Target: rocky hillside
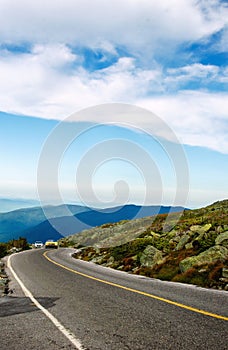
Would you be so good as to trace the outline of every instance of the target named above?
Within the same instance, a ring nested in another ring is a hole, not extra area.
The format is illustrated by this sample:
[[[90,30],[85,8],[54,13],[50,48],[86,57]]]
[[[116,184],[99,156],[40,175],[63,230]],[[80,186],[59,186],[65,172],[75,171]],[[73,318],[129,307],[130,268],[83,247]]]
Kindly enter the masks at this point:
[[[195,210],[185,210],[179,220],[174,226],[176,213],[169,215],[169,220],[167,225],[167,214],[129,221],[124,221],[114,224],[106,224],[91,230],[86,230],[79,234],[70,236],[62,240],[61,244],[66,246],[70,245],[79,248],[74,257],[132,273],[165,280],[195,284],[201,286],[228,290],[228,200],[224,200],[203,208]]]

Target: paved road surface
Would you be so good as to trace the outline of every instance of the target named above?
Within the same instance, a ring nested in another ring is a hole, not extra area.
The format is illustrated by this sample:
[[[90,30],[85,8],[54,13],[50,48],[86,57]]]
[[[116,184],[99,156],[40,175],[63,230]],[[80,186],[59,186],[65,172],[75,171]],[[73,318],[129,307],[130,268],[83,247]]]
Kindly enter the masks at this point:
[[[120,350],[128,349],[137,350],[154,350],[179,349],[192,350],[197,349],[212,350],[228,350],[228,292],[209,290],[191,286],[160,281],[132,275],[73,259],[71,255],[74,250],[68,249],[48,250],[40,249],[20,253],[12,256],[10,261],[13,269],[25,286],[45,309],[60,323],[59,328],[63,327],[73,339],[68,339],[53,323],[30,299],[23,294],[16,284],[13,295],[0,300],[1,350],[59,349]]]

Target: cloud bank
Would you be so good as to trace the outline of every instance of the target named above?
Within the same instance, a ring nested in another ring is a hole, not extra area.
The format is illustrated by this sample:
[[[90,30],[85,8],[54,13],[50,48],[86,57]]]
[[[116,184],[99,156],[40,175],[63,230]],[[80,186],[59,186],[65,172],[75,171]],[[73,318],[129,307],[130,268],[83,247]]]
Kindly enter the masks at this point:
[[[227,55],[228,31],[228,9],[225,2],[214,0],[202,1],[185,0],[187,1],[165,0],[161,2],[146,0],[77,1],[69,0],[63,1],[34,2],[23,0],[16,3],[12,0],[2,0],[0,6],[0,21],[1,25],[0,38],[0,110],[13,113],[52,119],[63,119],[70,114],[87,107],[105,103],[118,102],[133,104],[146,108],[155,113],[170,125],[183,143],[207,147],[224,153],[228,153],[228,142],[226,137],[228,129],[228,95],[227,91],[228,77]]]

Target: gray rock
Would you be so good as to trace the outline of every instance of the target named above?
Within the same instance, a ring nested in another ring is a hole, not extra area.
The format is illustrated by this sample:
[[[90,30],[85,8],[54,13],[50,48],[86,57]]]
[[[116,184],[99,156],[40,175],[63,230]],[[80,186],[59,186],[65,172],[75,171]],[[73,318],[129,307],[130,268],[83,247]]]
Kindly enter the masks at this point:
[[[180,240],[175,249],[175,250],[179,250],[183,249],[185,245],[189,242],[190,238],[190,236],[186,234],[182,236]]]
[[[189,244],[188,242],[185,246],[185,249],[192,249],[193,247],[193,245],[191,241]]]
[[[215,241],[216,245],[220,245],[225,247],[228,248],[228,231],[224,232],[218,235],[218,236]]]
[[[95,257],[90,261],[97,264],[101,264],[104,263],[104,257],[102,256],[99,256]]]
[[[114,257],[112,256],[110,256],[105,265],[107,267],[112,267],[115,261]]]
[[[227,278],[228,278],[228,268],[223,268],[222,271],[222,277]]]
[[[195,265],[198,266],[205,265],[203,264],[215,262],[219,260],[224,261],[228,259],[228,249],[222,246],[214,246],[196,256],[190,257],[185,259],[181,261],[179,265],[181,272],[184,272]]]
[[[147,267],[152,267],[162,261],[163,255],[161,251],[150,245],[148,245],[143,252],[140,258],[140,262],[142,266]]]
[[[210,229],[212,225],[210,224],[207,224],[203,225],[192,225],[190,228],[190,229],[192,232],[196,232],[200,234],[209,231],[209,229]]]

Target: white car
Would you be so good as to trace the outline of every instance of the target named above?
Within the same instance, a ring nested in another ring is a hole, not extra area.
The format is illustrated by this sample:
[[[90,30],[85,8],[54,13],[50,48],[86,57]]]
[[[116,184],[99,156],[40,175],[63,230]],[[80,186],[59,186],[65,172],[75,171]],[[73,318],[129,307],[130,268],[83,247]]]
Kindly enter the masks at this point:
[[[43,246],[43,242],[39,241],[37,241],[34,243],[34,247],[37,248],[42,248]]]

